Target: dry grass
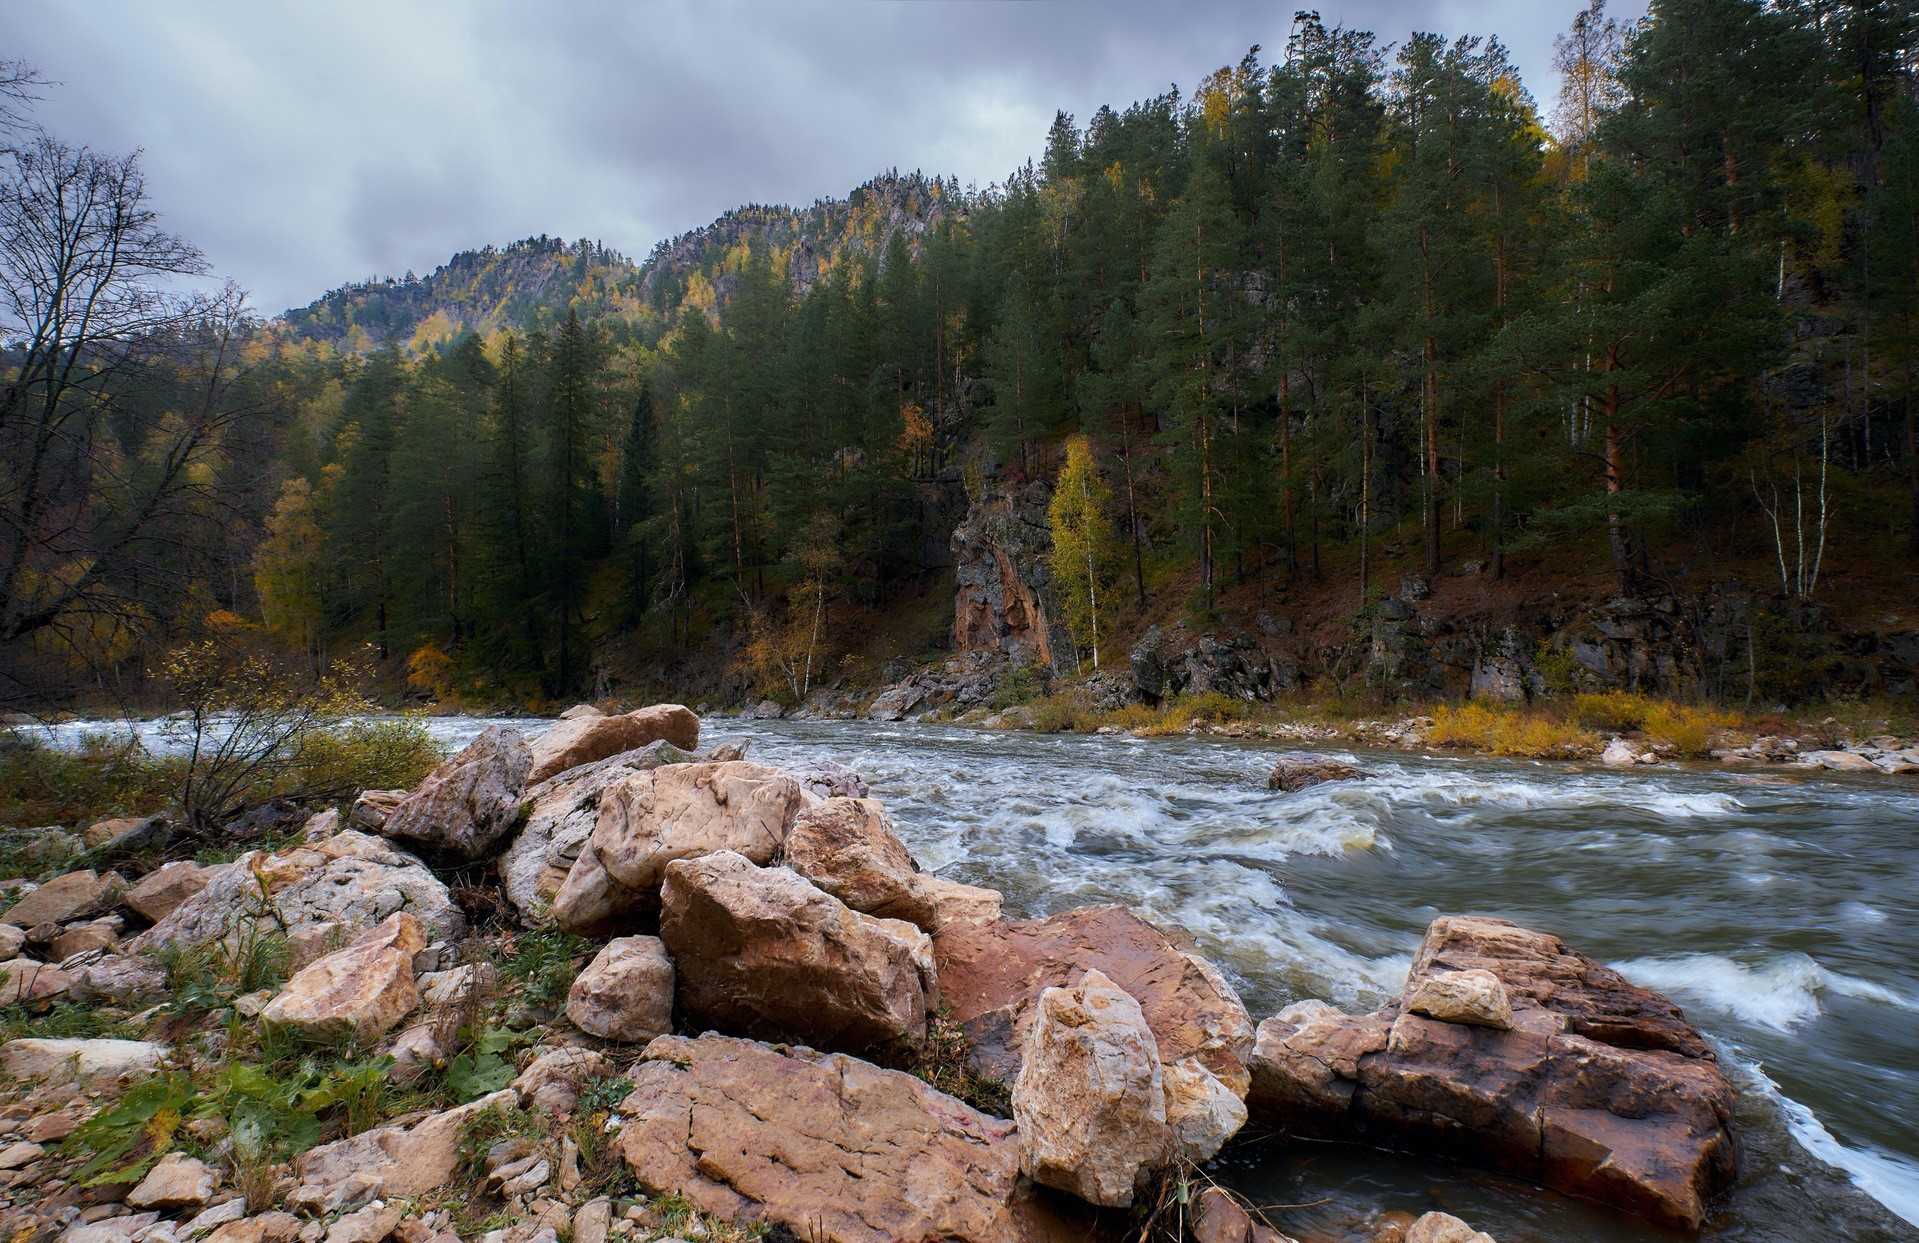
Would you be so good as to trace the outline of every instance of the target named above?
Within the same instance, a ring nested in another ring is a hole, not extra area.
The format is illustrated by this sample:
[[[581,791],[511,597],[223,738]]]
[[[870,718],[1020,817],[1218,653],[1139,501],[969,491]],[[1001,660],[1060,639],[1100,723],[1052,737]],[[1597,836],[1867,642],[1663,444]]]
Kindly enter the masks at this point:
[[[1600,744],[1600,737],[1587,728],[1536,711],[1472,702],[1456,706],[1442,704],[1433,710],[1434,724],[1427,732],[1427,740],[1437,745],[1466,747],[1505,757],[1551,759],[1571,759],[1588,757]]]
[[[1744,725],[1742,715],[1730,711],[1682,704],[1622,691],[1576,695],[1572,704],[1572,716],[1581,724],[1606,732],[1638,732],[1657,750],[1676,753],[1682,756],[1705,756],[1720,733]]]

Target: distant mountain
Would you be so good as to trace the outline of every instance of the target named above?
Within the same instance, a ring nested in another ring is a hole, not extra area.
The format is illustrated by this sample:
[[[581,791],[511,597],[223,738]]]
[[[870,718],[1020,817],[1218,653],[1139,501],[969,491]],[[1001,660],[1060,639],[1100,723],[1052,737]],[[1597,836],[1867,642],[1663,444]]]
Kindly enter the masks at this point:
[[[426,277],[382,278],[346,285],[280,317],[286,330],[299,339],[324,341],[345,352],[366,352],[393,343],[412,354],[443,348],[468,332],[551,330],[574,308],[586,317],[640,331],[664,329],[687,303],[710,311],[724,304],[749,246],[763,245],[786,271],[797,295],[828,278],[848,255],[880,254],[891,235],[900,231],[915,252],[929,227],[965,216],[969,201],[955,180],[891,171],[867,182],[842,199],[825,198],[804,209],[754,204],[729,211],[711,224],[658,244],[642,265],[595,241],[566,242],[545,236],[457,254]]]

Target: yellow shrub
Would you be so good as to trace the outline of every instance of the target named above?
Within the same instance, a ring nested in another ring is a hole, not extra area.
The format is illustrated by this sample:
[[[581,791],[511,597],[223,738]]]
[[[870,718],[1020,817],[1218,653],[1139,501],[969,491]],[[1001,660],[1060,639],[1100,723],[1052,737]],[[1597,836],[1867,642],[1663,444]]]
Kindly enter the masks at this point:
[[[1657,747],[1669,747],[1681,755],[1698,756],[1707,754],[1715,735],[1736,725],[1739,719],[1733,713],[1670,703],[1660,703],[1652,706],[1641,727],[1646,737]]]
[[[1576,758],[1586,755],[1599,743],[1596,735],[1576,724],[1525,711],[1472,702],[1457,706],[1443,705],[1436,708],[1428,739],[1433,743],[1488,751],[1495,755],[1526,758]]]
[[[1581,693],[1573,697],[1573,716],[1578,722],[1591,728],[1616,732],[1641,729],[1656,705],[1645,696],[1623,691],[1610,691],[1602,693]]]

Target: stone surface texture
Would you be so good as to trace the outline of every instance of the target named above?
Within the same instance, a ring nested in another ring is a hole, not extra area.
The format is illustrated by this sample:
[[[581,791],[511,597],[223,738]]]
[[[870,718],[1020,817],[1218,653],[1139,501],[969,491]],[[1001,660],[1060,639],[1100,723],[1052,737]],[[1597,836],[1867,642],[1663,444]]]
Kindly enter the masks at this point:
[[[606,1039],[642,1044],[671,1031],[676,970],[661,939],[650,936],[635,936],[611,940],[575,979],[570,989],[566,1009],[568,1018],[584,1032]]]
[[[699,748],[700,720],[690,709],[678,704],[659,704],[616,716],[586,716],[560,720],[531,743],[532,766],[525,780],[531,786],[573,768],[640,748],[657,740],[691,753]]]
[[[492,725],[458,754],[439,766],[390,812],[378,831],[384,836],[469,859],[485,857],[518,824],[523,793],[533,761],[529,747],[517,730]]]
[[[269,1026],[296,1031],[314,1040],[353,1038],[365,1042],[383,1035],[420,1004],[412,963],[414,955],[426,947],[424,928],[414,916],[400,911],[344,949],[327,955],[298,972],[264,1008],[260,1019]]]
[[[900,919],[930,931],[936,924],[937,905],[925,888],[909,851],[897,836],[883,806],[875,799],[834,797],[799,811],[786,838],[784,860],[788,866],[855,910],[883,918]]]

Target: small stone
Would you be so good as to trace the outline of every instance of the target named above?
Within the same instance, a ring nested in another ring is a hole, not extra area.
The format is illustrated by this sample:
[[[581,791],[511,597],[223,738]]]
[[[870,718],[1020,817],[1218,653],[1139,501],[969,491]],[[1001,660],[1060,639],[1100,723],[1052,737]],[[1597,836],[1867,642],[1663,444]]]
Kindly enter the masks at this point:
[[[399,1206],[367,1206],[334,1222],[325,1235],[326,1243],[384,1243],[406,1214]]]
[[[26,944],[27,935],[25,930],[14,925],[0,923],[0,962],[11,960],[19,956]]]
[[[98,923],[88,923],[68,928],[51,942],[48,952],[49,961],[60,963],[84,953],[110,948],[117,943],[117,935],[111,927]]]
[[[248,1216],[245,1198],[237,1197],[205,1209],[185,1223],[181,1232],[188,1237],[197,1237],[232,1222],[240,1221]]]
[[[419,919],[400,911],[344,949],[318,960],[295,975],[261,1012],[260,1021],[323,1039],[349,1034],[363,1041],[379,1038],[419,1005],[419,997],[412,970],[412,956],[425,946],[425,933]]]
[[[211,1200],[218,1187],[219,1177],[216,1171],[199,1160],[177,1152],[171,1152],[162,1157],[141,1181],[126,1195],[126,1203],[133,1208],[170,1210],[185,1209],[197,1210]]]
[[[63,1113],[48,1113],[31,1118],[22,1132],[24,1138],[35,1143],[44,1144],[58,1142],[73,1132],[78,1124],[71,1116]]]
[[[603,1196],[589,1201],[577,1210],[573,1218],[573,1243],[606,1243],[612,1220],[612,1208],[610,1200]]]
[[[1413,1013],[1448,1022],[1461,1023],[1507,1030],[1512,1027],[1512,1008],[1505,986],[1495,974],[1485,969],[1439,972],[1422,979],[1407,1004]]]
[[[1416,1220],[1406,1231],[1404,1243],[1496,1243],[1493,1237],[1477,1230],[1459,1218],[1440,1212],[1429,1212]]]
[[[44,1149],[38,1142],[18,1141],[0,1148],[0,1171],[9,1171],[19,1169],[39,1159],[44,1153]]]

